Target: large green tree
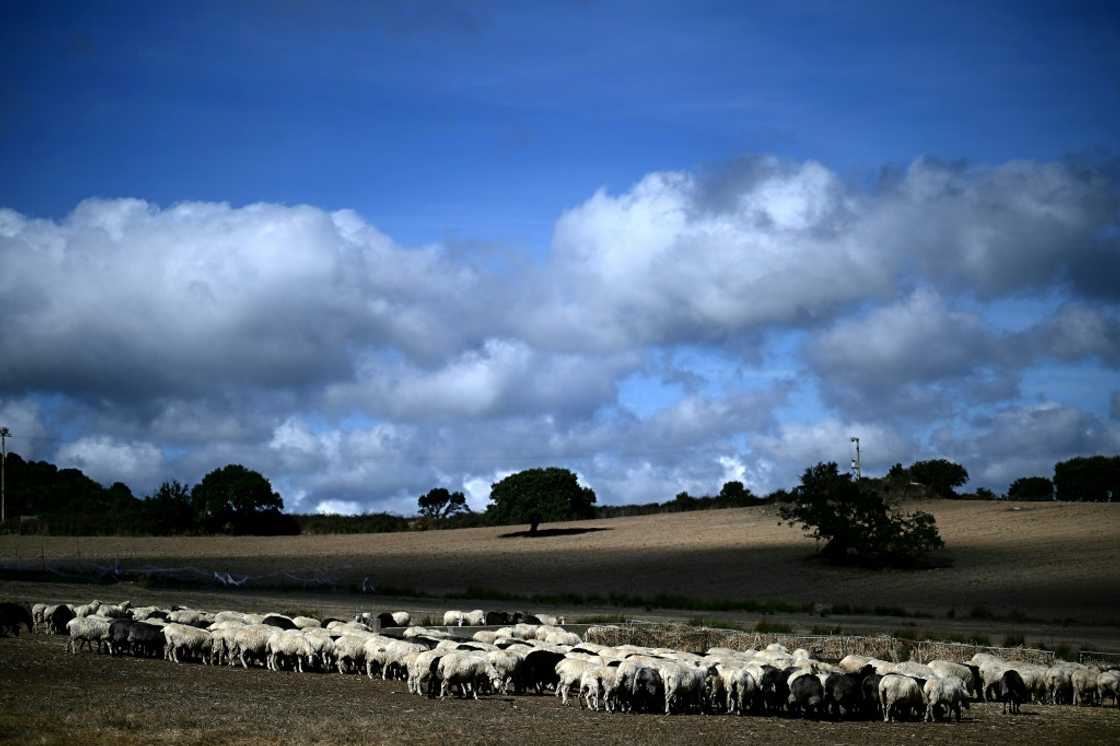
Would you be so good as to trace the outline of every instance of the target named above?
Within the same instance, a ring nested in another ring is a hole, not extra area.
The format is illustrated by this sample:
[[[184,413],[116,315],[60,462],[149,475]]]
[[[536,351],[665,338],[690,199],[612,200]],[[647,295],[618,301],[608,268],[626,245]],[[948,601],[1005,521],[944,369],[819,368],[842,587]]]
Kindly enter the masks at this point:
[[[589,488],[580,486],[574,473],[566,469],[552,467],[528,469],[511,475],[491,486],[490,503],[487,512],[499,523],[529,522],[535,524],[541,522],[582,519],[594,517],[595,492]]]
[[[964,485],[970,479],[967,470],[959,464],[945,459],[936,459],[916,462],[910,466],[908,470],[912,479],[928,487],[941,497],[946,498],[956,497],[955,488]]]
[[[944,546],[932,515],[921,511],[905,514],[894,510],[882,495],[868,483],[854,481],[849,474],[840,473],[836,464],[831,462],[818,464],[805,470],[790,502],[779,508],[781,518],[792,525],[801,525],[809,536],[823,543],[822,553],[837,561],[855,561],[876,565],[910,565],[929,552]]]
[[[280,495],[274,492],[269,481],[262,475],[239,464],[232,464],[210,471],[191,492],[191,503],[198,523],[205,532],[240,533],[273,533],[272,526],[274,519],[283,509],[283,501]]]
[[[1120,456],[1110,457],[1100,455],[1089,457],[1078,457],[1055,464],[1053,481],[1057,500],[1065,501],[1109,501],[1120,500]]]

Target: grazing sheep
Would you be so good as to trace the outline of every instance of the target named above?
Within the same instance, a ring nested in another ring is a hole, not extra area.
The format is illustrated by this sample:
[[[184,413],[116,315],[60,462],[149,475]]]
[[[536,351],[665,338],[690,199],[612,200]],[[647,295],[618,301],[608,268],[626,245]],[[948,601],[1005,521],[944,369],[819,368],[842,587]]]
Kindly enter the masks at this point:
[[[67,633],[67,624],[71,619],[75,618],[75,614],[70,606],[66,604],[48,606],[44,613],[44,617],[46,622],[48,634],[59,635]]]
[[[284,669],[285,664],[289,664],[296,672],[303,673],[303,663],[310,660],[312,653],[311,647],[306,639],[299,630],[283,630],[272,635],[269,639],[266,646],[268,661],[268,669],[275,671],[280,671]]]
[[[556,672],[558,680],[556,691],[556,696],[562,699],[562,705],[568,705],[568,696],[572,687],[577,687],[577,706],[579,702],[578,691],[582,675],[587,670],[594,666],[587,661],[571,658],[565,658],[556,664]]]
[[[891,673],[883,676],[878,685],[878,691],[884,722],[891,722],[897,717],[911,717],[916,719],[925,713],[925,699],[921,686],[916,679],[900,674]]]
[[[446,653],[442,650],[431,650],[418,653],[408,662],[408,676],[407,687],[410,693],[419,695],[426,694],[433,697],[434,682],[438,680],[438,667],[439,661]]]
[[[83,618],[97,613],[102,604],[99,600],[95,600],[87,604],[80,605],[74,608],[74,613],[77,618]]]
[[[282,630],[292,630],[297,629],[297,625],[289,617],[278,614],[267,614],[260,623],[278,628]]]
[[[1008,669],[1003,672],[995,688],[998,698],[1003,704],[1003,712],[1007,713],[1009,709],[1012,714],[1019,714],[1021,710],[1021,704],[1028,701],[1029,695],[1025,685],[1019,673],[1013,669]]]
[[[1070,668],[1064,661],[1048,668],[1046,674],[1046,681],[1050,696],[1050,701],[1053,705],[1072,703],[1073,699],[1072,673],[1074,669]]]
[[[402,627],[406,627],[410,625],[411,620],[411,616],[408,612],[402,611],[397,611],[390,613],[395,626]]]
[[[862,714],[865,710],[862,685],[864,678],[874,673],[874,668],[866,664],[855,672],[841,674],[837,673],[828,674],[824,683],[825,707],[830,716],[837,719],[845,717],[849,718]]]
[[[1105,697],[1111,697],[1116,707],[1120,709],[1120,671],[1114,670],[1109,670],[1099,674],[1097,678],[1097,686],[1100,702],[1103,706]]]
[[[665,696],[664,705],[666,716],[675,712],[700,712],[702,708],[708,669],[702,670],[687,664],[673,663],[658,668],[664,685]]]
[[[791,712],[798,713],[804,717],[811,715],[818,718],[822,712],[824,704],[824,688],[819,678],[811,673],[806,673],[801,675],[790,677],[788,683],[790,692],[788,702]]]
[[[382,668],[382,677],[384,681],[390,678],[407,679],[408,671],[405,659],[410,654],[423,652],[428,649],[425,645],[399,640],[393,640],[385,646],[384,661]]]
[[[961,718],[961,708],[969,708],[968,693],[964,680],[957,676],[948,676],[944,678],[932,678],[926,681],[924,692],[927,704],[925,719],[928,723],[937,721],[940,709],[944,708],[947,716],[954,716],[958,723]]]
[[[182,658],[186,660],[195,660],[205,663],[209,663],[212,646],[212,638],[209,632],[192,626],[178,623],[170,623],[161,629],[165,642],[165,657],[175,663],[180,663]]]
[[[463,626],[465,619],[463,611],[454,610],[447,610],[443,616],[443,624],[446,626]]]
[[[66,628],[70,638],[65,649],[72,654],[76,654],[81,647],[91,648],[96,643],[97,652],[101,652],[102,647],[110,631],[110,621],[101,617],[88,616],[80,618],[76,617],[67,622]]]
[[[319,628],[322,626],[320,620],[312,617],[302,616],[297,616],[292,618],[292,623],[299,629]]]
[[[1073,704],[1077,706],[1086,704],[1093,705],[1098,703],[1098,695],[1097,680],[1101,672],[1096,667],[1087,667],[1074,670],[1071,674],[1071,682],[1073,690]]]
[[[743,715],[750,711],[756,710],[759,704],[760,689],[754,674],[746,667],[729,667],[723,670],[723,684],[726,695],[726,709],[728,713]]]
[[[522,664],[522,657],[516,653],[506,650],[496,650],[487,652],[487,659],[499,674],[498,690],[504,695],[509,693],[511,687],[516,687],[520,677],[520,668]]]
[[[479,691],[490,685],[496,687],[500,676],[486,658],[473,653],[452,652],[441,657],[438,666],[438,674],[441,681],[440,698],[446,698],[448,692],[457,687],[459,697],[472,696],[477,700]]]
[[[44,626],[46,622],[44,617],[44,613],[48,606],[46,603],[36,603],[32,605],[33,631],[37,630],[40,626]]]
[[[943,678],[954,676],[962,680],[970,696],[979,699],[982,695],[983,684],[979,674],[979,667],[971,666],[946,660],[932,660],[927,665],[936,677]]]
[[[481,626],[486,623],[485,619],[486,615],[485,611],[478,609],[467,612],[464,613],[464,624],[471,626]]]
[[[635,671],[633,676],[630,680],[629,695],[629,708],[635,712],[647,712],[654,713],[658,712],[665,701],[665,689],[663,680],[658,670],[647,666],[641,666]]]
[[[325,672],[331,670],[334,664],[334,641],[326,631],[319,628],[306,628],[302,632],[311,650],[311,657],[310,662],[311,666]]]
[[[201,628],[205,627],[214,620],[203,612],[192,609],[181,609],[173,611],[168,614],[168,621],[177,624]]]
[[[128,628],[127,646],[134,655],[142,655],[146,657],[162,657],[165,641],[161,627],[145,622],[133,622]]]
[[[272,634],[276,633],[276,628],[266,625],[252,625],[236,630],[231,651],[231,656],[235,655],[245,669],[249,668],[251,662],[255,664],[268,666],[268,642]]]
[[[32,613],[29,609],[21,604],[5,602],[0,604],[0,636],[5,636],[9,631],[18,637],[20,624],[26,626],[28,633],[32,632],[34,625]]]

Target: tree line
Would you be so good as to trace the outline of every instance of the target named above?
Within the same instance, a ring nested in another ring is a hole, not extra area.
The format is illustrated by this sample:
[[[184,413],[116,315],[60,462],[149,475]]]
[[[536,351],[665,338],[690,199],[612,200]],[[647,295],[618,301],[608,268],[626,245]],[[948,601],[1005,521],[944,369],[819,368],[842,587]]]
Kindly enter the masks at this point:
[[[815,489],[806,485],[829,486],[816,492],[848,494],[845,505],[856,503],[852,486],[841,486],[831,475],[825,480],[824,463],[808,469],[799,486],[756,496],[738,480],[725,482],[717,495],[693,496],[684,491],[667,501],[625,505],[598,505],[594,491],[579,484],[575,473],[558,467],[526,469],[493,484],[487,509],[472,512],[463,493],[438,486],[418,497],[416,516],[374,513],[352,516],[285,513],[283,500],[264,475],[235,463],[211,471],[194,487],[167,481],[151,494],[138,498],[121,481],[105,487],[75,468],[60,469],[46,461],[29,461],[12,452],[6,461],[8,529],[55,534],[275,534],[368,533],[515,524],[536,525],[547,522],[778,504],[783,506],[803,502]],[[1110,501],[1120,496],[1120,456],[1077,457],[1055,464],[1054,477],[1025,477],[1012,482],[1006,496],[1012,499]],[[893,466],[886,475],[851,482],[857,489],[887,504],[925,497],[989,499],[1000,497],[983,488],[964,495],[956,491],[970,479],[965,467],[943,458]],[[878,529],[880,547],[864,554],[889,556],[889,544],[915,539],[904,531],[891,535],[884,523]],[[853,552],[838,536],[830,552]],[[21,515],[35,517],[23,525],[14,525]],[[871,519],[865,514],[860,518],[866,525]]]

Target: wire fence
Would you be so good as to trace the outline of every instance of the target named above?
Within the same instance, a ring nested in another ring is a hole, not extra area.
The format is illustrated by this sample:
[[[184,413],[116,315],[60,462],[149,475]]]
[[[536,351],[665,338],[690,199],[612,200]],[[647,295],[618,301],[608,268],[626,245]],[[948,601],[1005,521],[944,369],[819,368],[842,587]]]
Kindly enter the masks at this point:
[[[126,566],[117,561],[107,565],[101,562],[73,560],[61,561],[27,560],[0,564],[0,575],[15,579],[59,580],[73,582],[136,582],[143,585],[172,587],[187,586],[257,589],[272,588],[297,588],[309,590],[329,590],[348,586],[336,576],[319,573],[294,573],[283,571],[252,575],[187,566],[169,567],[146,564]]]
[[[1120,652],[1112,651],[1104,651],[1082,650],[1079,654],[1079,662],[1088,665],[1093,665],[1103,669],[1116,668],[1120,668]]]

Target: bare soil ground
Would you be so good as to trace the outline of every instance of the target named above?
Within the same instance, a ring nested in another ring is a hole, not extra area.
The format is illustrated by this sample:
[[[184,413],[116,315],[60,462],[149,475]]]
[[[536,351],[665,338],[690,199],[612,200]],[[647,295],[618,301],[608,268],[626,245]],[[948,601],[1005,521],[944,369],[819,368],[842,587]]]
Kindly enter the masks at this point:
[[[932,744],[1043,743],[1120,743],[1120,709],[1028,706],[1020,716],[1003,715],[998,705],[974,705],[962,723],[816,722],[773,717],[611,715],[561,707],[554,696],[483,697],[480,701],[434,701],[406,694],[404,682],[369,681],[363,677],[328,674],[296,674],[101,656],[89,652],[65,654],[63,637],[27,636],[0,639],[0,743],[90,744],[331,743],[487,744],[492,743],[742,743],[761,740],[770,744],[837,743],[919,743]]]
[[[325,574],[346,585],[370,577],[376,584],[433,593],[460,592],[469,587],[498,589],[513,593],[647,594],[672,593],[707,599],[723,598],[899,606],[943,616],[949,608],[965,612],[980,605],[1004,612],[1016,610],[1041,619],[1067,619],[1116,625],[1120,605],[1120,505],[943,501],[923,501],[906,505],[934,513],[954,566],[924,571],[874,571],[826,566],[809,559],[815,547],[797,528],[779,525],[775,508],[765,507],[637,517],[551,525],[547,528],[595,528],[607,530],[533,538],[499,536],[512,530],[502,527],[416,533],[280,537],[66,537],[0,536],[0,562],[97,558],[130,567],[143,565],[186,566],[256,575],[284,572]]]

